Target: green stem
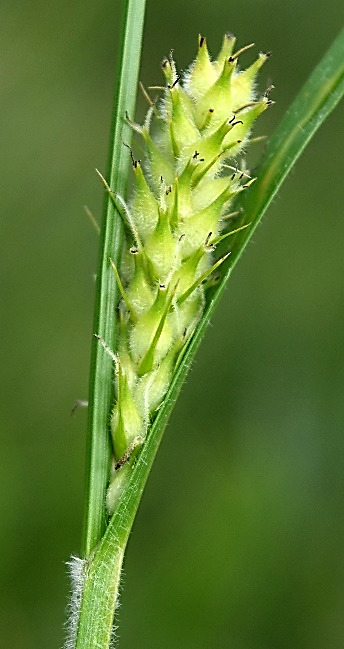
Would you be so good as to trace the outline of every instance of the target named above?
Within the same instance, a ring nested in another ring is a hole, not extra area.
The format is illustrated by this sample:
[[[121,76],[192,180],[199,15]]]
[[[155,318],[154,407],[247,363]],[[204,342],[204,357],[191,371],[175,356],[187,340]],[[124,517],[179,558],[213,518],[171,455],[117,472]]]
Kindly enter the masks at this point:
[[[103,535],[106,525],[105,495],[108,482],[111,453],[109,429],[109,416],[113,400],[113,363],[97,339],[93,338],[91,364],[87,464],[87,480],[84,529],[82,553],[85,558],[89,557]],[[108,177],[110,186],[125,197],[129,164],[129,151],[122,143],[131,143],[131,129],[125,121],[125,111],[134,114],[137,90],[145,6],[145,0],[126,0],[124,7],[120,47],[120,58],[117,74]],[[103,223],[101,231],[99,263],[96,290],[96,299],[93,332],[99,335],[113,350],[116,346],[114,339],[118,290],[109,258],[117,265],[121,253],[123,234],[122,222],[108,193],[105,198]]]

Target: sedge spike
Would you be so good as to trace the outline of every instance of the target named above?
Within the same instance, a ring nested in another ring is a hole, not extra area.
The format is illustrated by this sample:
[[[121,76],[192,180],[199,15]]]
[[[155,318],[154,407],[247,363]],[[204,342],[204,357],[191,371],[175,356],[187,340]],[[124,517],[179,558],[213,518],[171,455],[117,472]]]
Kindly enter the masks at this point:
[[[116,351],[115,398],[111,419],[111,431],[114,451],[113,468],[107,498],[108,513],[112,513],[129,477],[134,462],[149,431],[150,424],[166,393],[177,365],[204,311],[207,288],[212,283],[211,276],[227,259],[230,249],[216,255],[216,244],[230,242],[230,235],[249,225],[245,223],[231,232],[228,227],[230,200],[248,186],[248,174],[238,172],[236,158],[247,146],[254,121],[273,103],[265,95],[258,97],[255,89],[257,73],[267,58],[263,53],[244,71],[239,70],[240,54],[253,46],[247,46],[232,53],[235,40],[232,35],[226,35],[217,59],[211,60],[204,38],[200,37],[197,57],[184,75],[179,74],[171,53],[161,64],[166,83],[161,101],[150,106],[143,127],[126,120],[142,139],[145,152],[142,164],[131,155],[134,178],[134,189],[128,205],[102,180],[127,226],[121,264],[119,268],[110,260],[110,271],[114,272],[122,297],[119,304],[119,343]]]

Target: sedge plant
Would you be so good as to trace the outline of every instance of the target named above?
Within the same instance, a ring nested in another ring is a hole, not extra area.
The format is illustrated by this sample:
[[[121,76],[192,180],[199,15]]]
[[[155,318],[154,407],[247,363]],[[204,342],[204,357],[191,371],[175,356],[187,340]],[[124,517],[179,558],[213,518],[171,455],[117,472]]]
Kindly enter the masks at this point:
[[[255,178],[237,162],[249,143],[254,123],[272,104],[268,92],[259,92],[256,80],[258,72],[268,58],[268,53],[260,53],[246,69],[240,69],[240,54],[251,46],[237,49],[234,35],[226,34],[216,58],[210,58],[205,37],[199,37],[196,59],[182,75],[171,51],[162,63],[164,85],[155,89],[161,93],[157,102],[144,90],[149,106],[143,126],[133,120],[145,2],[127,1],[125,8],[109,170],[105,178],[99,171],[106,193],[97,288],[89,407],[88,480],[82,559],[74,558],[70,562],[73,586],[66,647],[70,649],[108,648],[114,640],[114,618],[125,548],[140,500],[167,421],[198,345],[231,272],[274,195],[310,138],[339,100],[344,90],[344,34],[340,35],[308,81],[268,145],[264,159]],[[132,132],[141,140],[142,160],[136,159],[130,145]],[[126,192],[129,171],[133,178],[133,190],[128,198]]]

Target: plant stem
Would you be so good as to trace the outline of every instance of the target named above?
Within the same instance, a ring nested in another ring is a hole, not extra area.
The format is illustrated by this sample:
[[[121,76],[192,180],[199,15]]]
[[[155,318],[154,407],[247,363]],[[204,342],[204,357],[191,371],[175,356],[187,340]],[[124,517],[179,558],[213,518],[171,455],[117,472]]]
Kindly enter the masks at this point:
[[[82,553],[85,558],[89,557],[103,535],[106,525],[105,494],[108,481],[111,454],[109,427],[109,416],[113,400],[113,363],[97,340],[93,337],[89,397],[89,412],[85,517]],[[126,193],[129,153],[123,142],[130,144],[132,131],[125,121],[125,111],[134,114],[136,99],[145,8],[145,0],[126,0],[123,10],[123,17],[113,119],[112,125],[111,146],[108,172],[109,184],[124,197]],[[115,331],[118,290],[109,259],[112,258],[117,265],[121,253],[123,234],[121,220],[108,193],[105,198],[104,213],[100,241],[99,267],[97,276],[95,310],[93,332],[99,335],[112,349],[116,348],[114,337]]]

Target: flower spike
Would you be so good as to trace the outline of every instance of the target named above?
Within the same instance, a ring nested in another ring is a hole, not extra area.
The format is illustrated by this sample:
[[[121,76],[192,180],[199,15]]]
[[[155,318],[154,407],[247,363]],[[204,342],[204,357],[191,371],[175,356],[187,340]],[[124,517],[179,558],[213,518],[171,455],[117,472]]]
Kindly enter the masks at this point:
[[[107,499],[109,514],[113,510],[122,491],[154,417],[170,385],[179,362],[189,345],[204,310],[209,286],[222,272],[231,250],[215,261],[213,256],[216,246],[249,226],[241,212],[230,212],[232,197],[247,189],[254,180],[237,161],[237,157],[247,145],[254,122],[272,103],[268,96],[269,90],[260,96],[255,91],[257,73],[268,58],[267,54],[260,54],[246,70],[239,70],[240,55],[252,48],[252,43],[234,51],[235,37],[228,32],[224,37],[217,59],[211,60],[205,37],[199,35],[197,57],[185,73],[178,70],[171,51],[161,64],[166,86],[150,86],[164,93],[160,102],[153,101],[141,86],[149,107],[142,127],[125,116],[132,129],[141,136],[145,149],[142,163],[131,155],[134,180],[133,192],[128,204],[112,190],[99,172],[101,179],[125,225],[125,240],[121,263],[118,267],[110,260],[120,292],[118,350],[112,357],[115,362],[115,400],[111,421],[114,458],[114,468]],[[241,215],[240,226],[229,231],[224,230],[228,220]],[[99,340],[108,354],[109,349]]]

